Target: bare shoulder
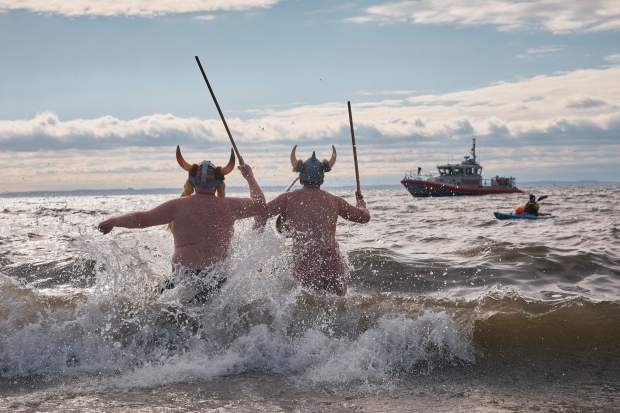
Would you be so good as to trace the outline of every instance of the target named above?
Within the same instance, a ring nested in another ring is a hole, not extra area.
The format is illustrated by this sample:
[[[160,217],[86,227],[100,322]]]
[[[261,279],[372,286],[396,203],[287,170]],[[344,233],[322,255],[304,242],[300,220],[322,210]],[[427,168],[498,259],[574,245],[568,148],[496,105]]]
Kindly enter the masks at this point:
[[[227,197],[223,198],[215,198],[222,202],[230,204],[237,204],[251,201],[251,198],[233,197]]]
[[[219,205],[224,205],[227,209],[235,210],[241,208],[245,208],[254,202],[251,198],[233,197],[225,197],[223,198],[216,198],[218,203],[222,203]]]
[[[322,190],[326,197],[334,202],[338,203],[339,204],[345,202],[346,204],[346,200],[343,197],[329,193],[330,192],[324,191]]]
[[[165,202],[159,205],[162,207],[169,207],[167,208],[174,207],[172,208],[177,207],[184,204],[188,202],[191,197],[185,197],[181,198],[174,198]]]
[[[323,190],[321,190],[322,199],[323,199],[326,205],[329,205],[337,210],[339,210],[346,202],[343,198],[339,196]]]
[[[192,196],[187,197],[181,197],[172,199],[165,202],[160,205],[157,209],[167,211],[167,213],[175,213],[186,208],[190,208],[193,203]]]

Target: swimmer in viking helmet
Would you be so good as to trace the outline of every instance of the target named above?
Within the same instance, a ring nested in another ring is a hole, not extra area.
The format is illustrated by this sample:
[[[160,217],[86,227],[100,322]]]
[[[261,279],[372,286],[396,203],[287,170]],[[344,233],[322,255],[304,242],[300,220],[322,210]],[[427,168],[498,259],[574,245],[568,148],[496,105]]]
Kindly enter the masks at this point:
[[[246,164],[239,166],[239,170],[248,183],[250,191],[250,199],[225,197],[225,176],[233,171],[235,163],[235,157],[232,149],[228,165],[219,168],[209,161],[204,161],[199,164],[191,164],[185,160],[178,145],[175,156],[178,163],[188,174],[181,197],[166,202],[149,211],[131,213],[111,218],[100,223],[98,229],[105,234],[109,233],[114,227],[141,228],[168,224],[174,239],[174,251],[172,262],[175,269],[174,277],[163,288],[173,288],[175,283],[179,283],[179,278],[190,276],[200,285],[192,294],[191,301],[195,302],[200,301],[222,286],[225,281],[225,275],[211,270],[227,256],[235,220],[256,216],[264,213],[265,199],[262,191],[255,179],[251,167]]]
[[[318,290],[342,295],[346,294],[346,271],[335,236],[338,217],[358,223],[367,223],[371,217],[361,194],[356,194],[357,206],[353,206],[341,198],[320,189],[325,173],[331,171],[336,161],[336,151],[333,145],[331,159],[320,161],[313,152],[311,157],[305,161],[298,160],[296,156],[296,146],[294,146],[290,156],[293,171],[298,173],[302,189],[282,194],[267,204],[267,217],[282,215],[286,217],[286,226],[288,234],[293,239],[294,273],[303,285]]]

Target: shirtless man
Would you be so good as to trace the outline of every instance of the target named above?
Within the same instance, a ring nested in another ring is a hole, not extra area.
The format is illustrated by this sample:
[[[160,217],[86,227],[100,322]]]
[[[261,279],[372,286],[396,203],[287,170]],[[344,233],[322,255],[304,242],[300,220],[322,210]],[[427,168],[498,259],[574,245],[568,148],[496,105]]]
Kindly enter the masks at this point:
[[[371,219],[361,193],[356,193],[357,207],[352,206],[343,199],[320,189],[324,179],[324,173],[331,170],[336,160],[336,152],[333,146],[331,160],[318,161],[314,152],[306,162],[296,160],[296,145],[291,152],[291,161],[294,172],[298,172],[302,189],[282,194],[267,204],[267,217],[280,214],[286,218],[286,228],[293,241],[294,275],[306,286],[322,291],[334,293],[341,296],[346,293],[346,272],[335,236],[338,216],[353,222],[366,223]]]
[[[175,269],[173,279],[168,281],[163,289],[174,288],[176,284],[185,283],[188,277],[192,278],[191,283],[198,287],[190,301],[195,302],[203,301],[222,286],[226,279],[222,271],[214,270],[214,266],[226,257],[233,232],[233,225],[236,220],[264,214],[265,199],[261,189],[255,179],[249,165],[240,165],[239,169],[249,185],[251,198],[225,198],[224,176],[234,170],[235,158],[233,151],[226,167],[217,167],[207,160],[198,165],[185,162],[178,145],[176,155],[179,165],[189,173],[181,198],[170,200],[149,211],[131,213],[111,218],[100,223],[98,229],[106,235],[115,227],[140,228],[169,224],[174,240],[174,251],[172,262]]]

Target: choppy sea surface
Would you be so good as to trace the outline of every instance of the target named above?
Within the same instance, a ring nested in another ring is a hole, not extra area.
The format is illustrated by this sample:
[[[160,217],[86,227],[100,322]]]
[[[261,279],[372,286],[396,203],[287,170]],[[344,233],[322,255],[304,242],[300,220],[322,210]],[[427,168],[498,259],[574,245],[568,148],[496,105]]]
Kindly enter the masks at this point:
[[[159,296],[157,286],[170,275],[171,235],[162,227],[139,230],[115,229],[105,236],[96,231],[96,223],[115,214],[152,208],[174,194],[106,194],[0,197],[0,411],[122,411],[126,410],[199,411],[613,411],[620,406],[620,184],[524,187],[548,196],[541,208],[556,218],[537,221],[497,221],[492,212],[512,210],[526,201],[527,194],[414,199],[402,187],[366,189],[365,195],[373,219],[366,225],[339,222],[337,236],[350,270],[349,291],[344,299],[301,289],[290,273],[289,243],[275,232],[272,220],[264,232],[253,232],[251,219],[238,222],[226,267],[229,277],[220,294],[204,305],[183,305],[172,294]],[[331,191],[353,202],[352,190],[338,189]],[[268,200],[278,193],[266,192]]]

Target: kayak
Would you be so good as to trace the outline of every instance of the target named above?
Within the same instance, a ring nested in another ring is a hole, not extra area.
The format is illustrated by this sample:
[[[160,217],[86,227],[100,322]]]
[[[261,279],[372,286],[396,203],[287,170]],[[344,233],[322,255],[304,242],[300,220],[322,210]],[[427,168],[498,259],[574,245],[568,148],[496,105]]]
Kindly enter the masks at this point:
[[[545,219],[554,218],[550,213],[544,213],[540,215],[535,215],[523,213],[522,214],[518,214],[511,212],[506,213],[500,212],[494,212],[495,217],[500,220],[515,219],[526,219],[530,220]]]

